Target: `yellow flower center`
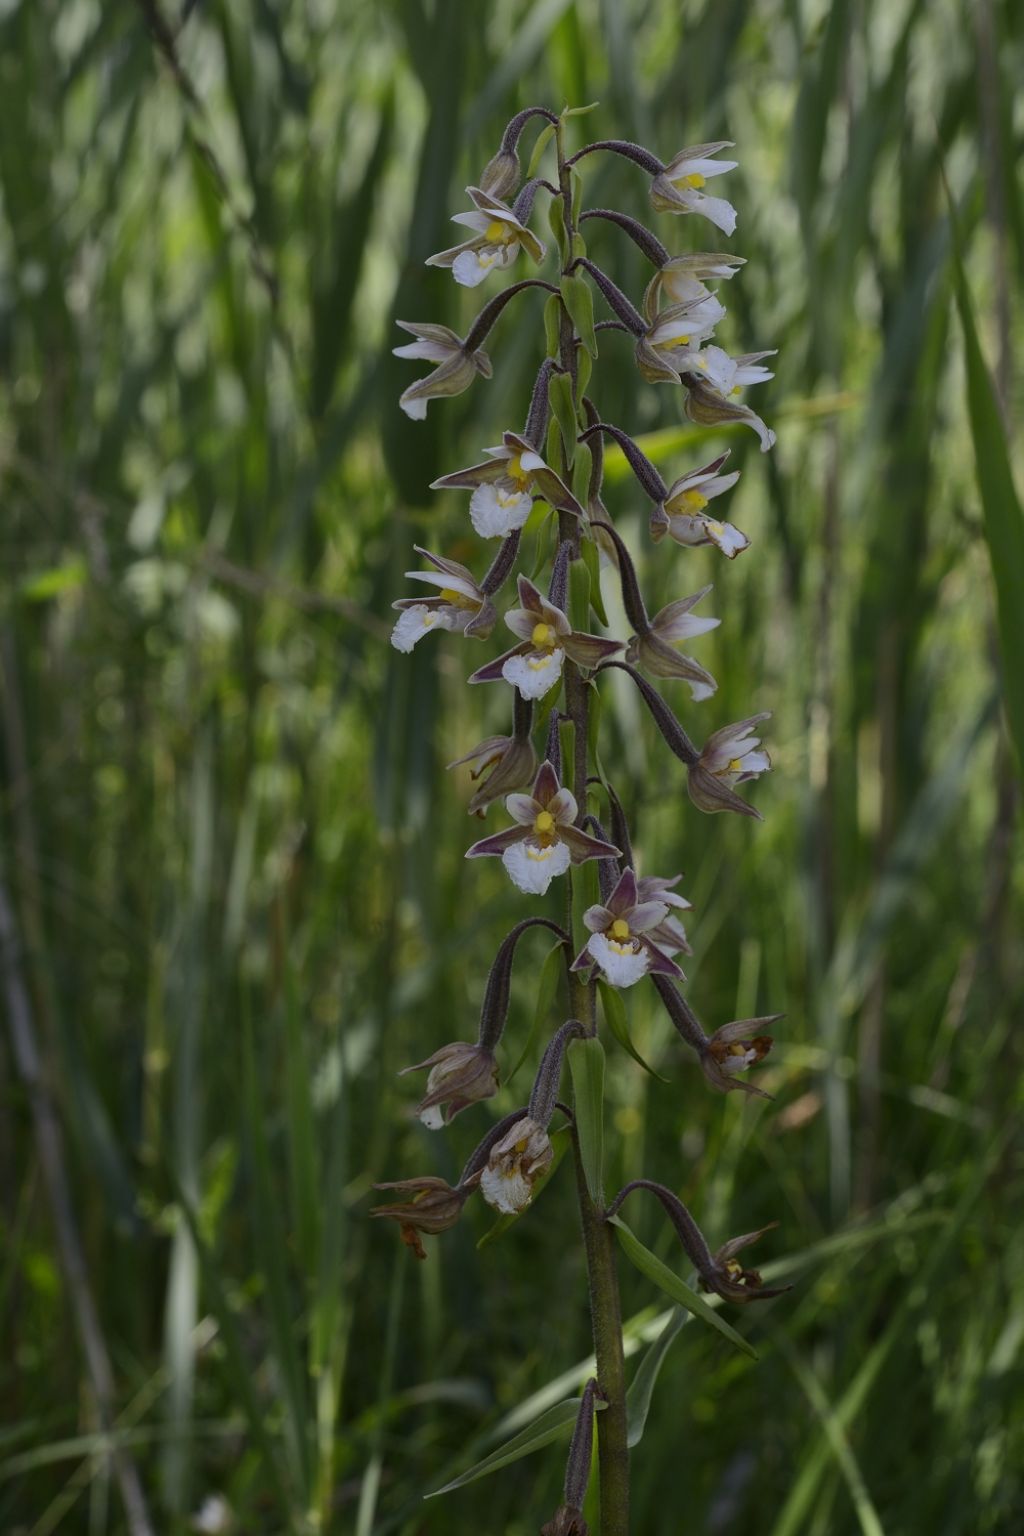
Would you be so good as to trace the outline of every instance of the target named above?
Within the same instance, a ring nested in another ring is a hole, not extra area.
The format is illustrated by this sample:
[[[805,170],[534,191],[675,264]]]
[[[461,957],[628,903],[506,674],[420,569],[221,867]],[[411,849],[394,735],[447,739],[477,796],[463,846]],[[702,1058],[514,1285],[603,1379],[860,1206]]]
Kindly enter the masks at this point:
[[[629,939],[631,935],[628,923],[622,918],[614,920],[611,926],[611,934],[614,939],[621,942]]]
[[[528,1143],[528,1138],[523,1138],[515,1144],[515,1151],[521,1154],[527,1149]]]
[[[688,335],[682,335],[660,343],[659,344],[662,350],[674,349],[684,347],[690,345],[691,337]]]
[[[529,473],[523,470],[521,464],[521,454],[515,453],[508,462],[505,471],[506,475],[521,489],[525,487],[529,478]]]
[[[737,773],[742,771],[742,761],[738,758],[734,758],[729,763],[725,771],[731,773]]]
[[[701,512],[708,504],[708,498],[697,490],[691,489],[682,493],[679,500],[688,512],[694,514]]]
[[[505,244],[514,238],[514,230],[509,224],[501,220],[493,220],[488,226],[485,232],[485,238],[489,244]]]
[[[543,622],[539,622],[534,626],[531,636],[531,642],[534,647],[552,650],[555,644],[555,633],[551,626]]]
[[[746,1049],[744,1045],[738,1042],[732,1042],[727,1049],[727,1054],[734,1056],[742,1056],[746,1054]]]
[[[695,190],[701,189],[706,183],[706,179],[700,172],[693,172],[679,179],[675,184],[678,186],[683,186]]]
[[[479,602],[454,589],[442,588],[439,594],[440,598],[452,606],[467,611],[476,611],[480,606]]]
[[[705,526],[708,531],[716,537],[721,537],[724,532],[724,525],[720,522],[710,518],[706,520]]]
[[[555,820],[552,814],[547,811],[542,811],[535,817],[534,828],[535,832],[542,836],[550,834],[555,825]]]

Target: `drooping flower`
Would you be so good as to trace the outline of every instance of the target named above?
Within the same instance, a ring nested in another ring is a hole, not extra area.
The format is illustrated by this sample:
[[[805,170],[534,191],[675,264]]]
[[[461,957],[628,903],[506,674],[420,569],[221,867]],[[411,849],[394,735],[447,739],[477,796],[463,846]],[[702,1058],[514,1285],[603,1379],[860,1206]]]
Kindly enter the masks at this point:
[[[391,642],[398,651],[409,652],[423,636],[435,629],[443,629],[483,639],[490,635],[496,621],[495,606],[466,567],[417,545],[413,548],[435,567],[435,571],[407,571],[405,577],[434,585],[440,589],[437,597],[399,599],[391,605],[402,613],[391,635]]]
[[[688,771],[688,792],[694,804],[708,813],[731,810],[762,820],[758,811],[733,792],[732,786],[757,777],[771,768],[771,761],[767,752],[761,749],[760,738],[752,734],[757,725],[770,717],[770,712],[763,712],[721,729],[709,737],[696,762],[690,765]]]
[[[531,1202],[534,1185],[552,1162],[553,1150],[546,1130],[528,1115],[515,1123],[493,1146],[480,1177],[480,1189],[486,1202],[502,1214],[515,1214],[525,1209]]]
[[[690,596],[668,604],[655,617],[645,633],[633,635],[627,646],[625,659],[632,665],[641,667],[652,675],[661,678],[681,678],[689,684],[694,701],[710,697],[718,687],[715,679],[699,663],[675,649],[677,643],[703,634],[718,626],[721,620],[694,616],[691,611],[712,589],[709,584]]]
[[[489,379],[493,371],[489,356],[481,349],[467,351],[461,338],[448,327],[436,324],[424,324],[396,321],[399,326],[418,339],[393,350],[394,356],[430,361],[439,364],[433,371],[407,388],[400,397],[399,404],[406,415],[415,420],[425,419],[429,399],[456,395],[468,388],[478,374]]]
[[[665,261],[648,284],[644,298],[644,313],[648,321],[656,319],[663,296],[672,305],[682,305],[705,299],[712,292],[704,285],[707,279],[730,279],[745,262],[744,258],[726,253],[707,253],[695,252],[672,257]]]
[[[623,643],[574,630],[565,612],[547,600],[527,577],[519,574],[518,589],[521,607],[508,611],[504,620],[514,634],[521,636],[521,643],[471,675],[469,683],[479,683],[503,678],[517,688],[523,699],[541,698],[560,679],[565,655],[585,669],[593,669],[608,657],[623,649]]]
[[[713,1292],[734,1303],[742,1304],[769,1299],[785,1293],[791,1286],[765,1288],[760,1271],[744,1268],[734,1255],[756,1241],[766,1232],[775,1229],[779,1223],[773,1222],[762,1228],[727,1241],[714,1253],[712,1266],[700,1269],[700,1282],[702,1289]]]
[[[763,1060],[771,1050],[773,1043],[772,1037],[763,1031],[782,1018],[780,1014],[730,1022],[722,1026],[709,1036],[701,1053],[701,1064],[708,1081],[721,1092],[740,1090],[755,1096],[770,1098],[763,1090],[740,1080],[738,1074]]]
[[[731,395],[727,397],[705,380],[699,370],[699,361],[702,354],[698,354],[697,367],[688,372],[684,381],[687,391],[684,410],[689,419],[701,426],[738,423],[750,426],[758,436],[762,452],[768,452],[776,443],[776,435],[757,414],[746,405]],[[750,359],[771,354],[749,354]],[[744,363],[745,359],[735,359],[736,363]]]
[[[713,544],[731,559],[748,547],[750,542],[747,536],[730,523],[720,521],[708,515],[705,510],[711,500],[731,489],[739,479],[738,470],[724,475],[718,473],[729,456],[727,451],[711,462],[677,479],[670,488],[664,500],[652,509],[649,526],[652,539],[658,543],[666,534],[679,544],[692,547]]]
[[[538,771],[531,795],[513,794],[506,798],[506,809],[518,825],[475,843],[466,853],[466,858],[500,856],[513,884],[528,894],[544,894],[555,876],[565,873],[569,866],[594,858],[618,857],[619,849],[582,831],[574,825],[579,806],[570,790],[561,786],[552,764],[545,760]]]
[[[513,432],[505,432],[502,446],[484,450],[489,456],[488,461],[443,476],[433,482],[431,488],[474,488],[470,503],[470,517],[475,531],[483,538],[504,537],[525,524],[532,508],[534,495],[542,498],[553,507],[580,515],[584,511],[570,490],[525,438]]]
[[[706,346],[686,361],[686,371],[699,375],[706,383],[723,396],[737,395],[742,388],[769,380],[775,376],[772,371],[760,366],[764,359],[777,355],[777,349],[742,355],[734,358],[722,348],[717,346]]]
[[[718,141],[685,148],[676,155],[653,180],[650,188],[653,206],[658,211],[680,214],[693,213],[701,214],[730,236],[735,231],[737,212],[727,200],[705,194],[702,190],[708,180],[734,169],[738,163],[713,159],[721,150],[732,147],[732,141]]]
[[[529,735],[495,736],[487,738],[462,757],[448,764],[449,769],[469,763],[471,778],[475,781],[490,768],[488,776],[471,797],[467,809],[470,814],[483,814],[492,802],[526,786],[533,781],[537,768],[536,753]]]
[[[472,239],[427,258],[426,265],[450,268],[457,282],[463,286],[476,287],[493,270],[507,268],[514,260],[522,247],[537,264],[543,260],[545,247],[535,234],[518,219],[512,209],[498,198],[480,188],[468,187],[467,192],[474,205],[474,211],[455,215],[452,220],[477,232]]]
[[[583,913],[583,921],[591,936],[571,967],[575,971],[589,970],[595,963],[611,985],[624,988],[634,984],[650,971],[679,978],[684,974],[655,941],[655,932],[669,918],[669,905],[660,889],[657,899],[642,899],[634,870],[626,869],[605,903],[592,906]],[[664,889],[676,882],[657,882]]]
[[[715,327],[725,315],[725,308],[714,294],[702,287],[702,294],[681,303],[675,304],[655,315],[636,342],[635,357],[638,368],[647,381],[653,383],[680,383],[691,369],[698,366],[695,360],[700,356],[700,344],[712,335]]]
[[[493,1096],[498,1086],[497,1064],[493,1052],[481,1045],[464,1042],[453,1042],[442,1047],[421,1063],[404,1068],[399,1075],[422,1070],[429,1070],[426,1093],[415,1109],[421,1121],[428,1129],[439,1129],[466,1107]]]
[[[464,1204],[479,1182],[478,1176],[474,1176],[454,1188],[441,1178],[433,1176],[421,1176],[417,1178],[374,1184],[376,1190],[392,1190],[411,1197],[390,1205],[372,1208],[369,1215],[399,1221],[401,1241],[412,1249],[417,1259],[427,1258],[419,1237],[421,1233],[435,1235],[451,1228],[460,1217]]]

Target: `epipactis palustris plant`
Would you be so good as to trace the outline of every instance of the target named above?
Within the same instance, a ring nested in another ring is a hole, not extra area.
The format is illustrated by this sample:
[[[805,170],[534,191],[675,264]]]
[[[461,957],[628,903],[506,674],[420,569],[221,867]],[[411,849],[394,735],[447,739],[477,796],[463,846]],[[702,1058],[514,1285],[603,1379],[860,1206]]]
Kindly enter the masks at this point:
[[[723,452],[666,482],[624,427],[604,421],[590,387],[601,331],[631,334],[641,377],[680,390],[683,412],[701,426],[743,423],[769,451],[775,436],[743,398],[745,388],[773,376],[763,365],[770,351],[732,356],[712,340],[725,310],[716,285],[734,277],[743,259],[716,251],[673,254],[645,224],[610,208],[583,208],[580,163],[594,152],[620,155],[649,176],[652,208],[667,218],[689,214],[731,236],[737,212],[705,186],[734,169],[724,141],[684,148],[667,162],[625,140],[598,141],[566,155],[569,112],[530,107],[514,117],[459,222],[472,237],[428,260],[474,288],[496,271],[543,265],[547,249],[530,225],[539,194],[548,199],[558,280],[525,275],[485,304],[462,338],[442,325],[400,322],[416,340],[395,352],[437,365],[400,397],[404,412],[422,420],[431,399],[456,394],[494,371],[483,345],[510,299],[538,288],[546,292],[545,349],[522,430],[505,420],[498,445],[482,449],[480,462],[435,480],[435,488],[469,492],[468,518],[479,537],[500,543],[482,575],[438,553],[416,548],[429,567],[407,573],[431,589],[428,596],[399,598],[393,645],[407,652],[433,629],[486,642],[498,623],[497,598],[516,577],[503,618],[515,644],[473,670],[468,682],[505,688],[512,716],[510,734],[486,738],[457,760],[479,781],[468,808],[479,817],[503,800],[502,826],[466,849],[467,858],[499,857],[515,889],[534,898],[564,880],[564,923],[534,914],[519,921],[501,945],[488,976],[476,1040],[446,1042],[410,1070],[428,1073],[417,1114],[434,1130],[497,1092],[515,949],[528,928],[548,928],[564,953],[570,1012],[543,1054],[528,1102],[490,1127],[453,1186],[431,1174],[376,1186],[400,1197],[372,1213],[398,1222],[402,1239],[423,1259],[423,1240],[454,1225],[469,1198],[482,1199],[507,1218],[524,1211],[555,1164],[552,1135],[567,1138],[575,1160],[597,1371],[578,1402],[562,1505],[542,1528],[545,1533],[583,1533],[595,1412],[602,1536],[623,1536],[628,1528],[628,1420],[615,1239],[622,1202],[640,1187],[657,1196],[703,1289],[734,1305],[778,1295],[735,1256],[761,1232],[734,1237],[713,1250],[676,1193],[642,1178],[605,1200],[596,1151],[604,1063],[595,1014],[598,990],[652,986],[712,1088],[768,1097],[742,1075],[764,1058],[773,1043],[765,1030],[781,1015],[727,1022],[707,1033],[681,989],[687,944],[678,872],[638,872],[626,815],[593,750],[594,702],[608,670],[624,671],[638,690],[667,746],[685,767],[689,799],[699,811],[760,815],[736,790],[771,767],[758,733],[767,713],[698,733],[699,747],[651,679],[688,688],[687,704],[707,706],[718,686],[704,664],[681,650],[720,622],[695,610],[711,590],[684,591],[652,617],[644,604],[632,556],[602,502],[603,444],[619,445],[649,506],[649,531],[655,545],[713,546],[731,561],[750,543],[715,505],[739,479]],[[581,229],[592,220],[611,224],[635,242],[654,270],[638,307],[588,255]],[[620,638],[598,634],[602,564],[617,576],[631,633]],[[522,186],[517,146],[523,129],[535,117],[545,122],[532,160],[554,150],[554,181],[531,174]],[[538,584],[543,565],[517,571],[523,528],[549,530],[550,574]],[[578,866],[596,868],[599,899],[580,911]],[[557,1097],[566,1060],[574,1089],[567,1103]],[[611,314],[594,323],[594,296]],[[607,831],[595,813],[608,804]]]

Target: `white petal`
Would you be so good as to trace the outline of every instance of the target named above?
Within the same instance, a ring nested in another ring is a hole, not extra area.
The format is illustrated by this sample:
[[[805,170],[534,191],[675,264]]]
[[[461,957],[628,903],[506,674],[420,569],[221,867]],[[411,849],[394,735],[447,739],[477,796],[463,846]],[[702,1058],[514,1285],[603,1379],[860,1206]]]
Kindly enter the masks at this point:
[[[746,535],[729,523],[719,522],[713,519],[705,519],[706,532],[711,541],[730,559],[750,546],[750,541]]]
[[[469,211],[452,216],[451,221],[474,230],[481,234],[485,234],[492,220],[489,215],[479,211]]]
[[[426,418],[428,401],[427,397],[408,398],[404,393],[400,398],[399,404],[404,413],[412,420],[422,420]]]
[[[711,685],[701,682],[687,679],[691,690],[691,697],[693,701],[701,701],[706,699],[712,697],[716,689]]]
[[[758,774],[770,770],[771,764],[769,755],[765,752],[751,751],[744,755],[741,760],[742,771],[746,774]]]
[[[502,1214],[515,1214],[523,1210],[529,1205],[532,1194],[531,1186],[518,1166],[508,1173],[487,1165],[482,1172],[479,1188],[486,1202]]]
[[[736,210],[727,200],[694,193],[685,199],[693,209],[721,229],[728,235],[732,235],[735,231],[737,220]]]
[[[714,158],[690,158],[672,167],[672,177],[673,183],[683,180],[690,175],[697,174],[707,179],[730,171],[738,167],[738,162],[720,161]]]
[[[407,653],[411,651],[417,642],[434,629],[451,629],[455,627],[449,615],[443,610],[432,610],[423,605],[418,605],[403,611],[394,627],[391,638],[392,645],[401,652]]]
[[[393,355],[404,359],[427,360],[439,363],[446,361],[452,354],[453,349],[439,342],[424,339],[420,339],[391,350]]]
[[[435,586],[442,590],[447,589],[457,592],[477,602],[480,600],[480,590],[473,581],[442,571],[408,571],[403,574],[409,579],[421,581]]]
[[[485,246],[478,250],[464,251],[453,261],[452,272],[455,279],[461,286],[472,287],[478,286],[489,274],[495,265],[496,252],[494,247]]]
[[[558,841],[543,849],[526,838],[514,844],[503,853],[502,862],[511,879],[518,889],[529,894],[544,894],[555,877],[565,873],[571,862],[569,847]]]
[[[423,1110],[420,1114],[419,1119],[426,1128],[433,1130],[441,1129],[444,1124],[444,1116],[440,1105],[434,1105]]]
[[[484,482],[474,490],[470,503],[470,518],[475,531],[483,538],[506,537],[510,532],[523,526],[529,517],[532,506],[532,498],[524,492],[510,491],[493,482]]]
[[[620,946],[608,940],[606,934],[593,934],[588,942],[587,948],[610,983],[616,986],[625,988],[634,984],[648,972],[648,952],[642,946],[635,951],[631,946]]]
[[[547,653],[529,652],[525,655],[512,656],[503,664],[502,675],[507,681],[517,688],[524,699],[537,699],[543,697],[558,681],[562,672],[563,654],[560,648]]]

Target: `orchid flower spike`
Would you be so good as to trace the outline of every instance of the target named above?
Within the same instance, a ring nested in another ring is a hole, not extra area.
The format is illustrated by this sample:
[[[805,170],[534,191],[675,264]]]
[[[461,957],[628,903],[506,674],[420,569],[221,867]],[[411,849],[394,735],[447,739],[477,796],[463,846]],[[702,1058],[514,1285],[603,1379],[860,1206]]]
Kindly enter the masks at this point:
[[[490,634],[497,618],[493,603],[466,567],[417,545],[414,549],[434,566],[434,571],[407,571],[406,578],[431,584],[439,588],[439,593],[434,597],[399,599],[392,606],[402,614],[392,631],[391,644],[400,651],[408,653],[423,636],[439,628],[483,639]]]
[[[427,258],[426,264],[451,269],[456,281],[462,286],[476,287],[493,271],[507,268],[523,248],[537,265],[544,259],[545,246],[517,217],[509,206],[491,193],[475,187],[467,187],[467,192],[474,205],[474,211],[455,215],[452,220],[477,232],[471,239]]]
[[[553,507],[582,516],[583,510],[571,491],[528,442],[519,434],[509,431],[504,434],[502,446],[484,450],[489,456],[488,461],[445,475],[432,482],[431,489],[474,488],[470,503],[470,518],[475,531],[483,538],[504,537],[525,524],[532,508],[534,496],[540,497]]]
[[[623,643],[575,631],[564,611],[545,599],[529,579],[519,574],[518,589],[521,606],[505,614],[506,625],[522,639],[519,644],[472,674],[470,683],[493,681],[503,678],[517,688],[523,699],[538,699],[560,680],[565,656],[590,671],[623,648]]]
[[[482,349],[466,350],[462,340],[450,328],[442,325],[405,322],[400,320],[395,323],[417,339],[393,350],[394,355],[403,358],[431,361],[439,365],[432,372],[407,388],[400,397],[399,404],[406,415],[415,420],[425,420],[429,399],[460,394],[469,387],[478,374],[489,379],[493,372],[490,358]]]
[[[628,988],[650,972],[683,978],[682,971],[656,941],[659,932],[664,932],[669,944],[678,949],[686,942],[684,933],[681,944],[676,941],[678,935],[663,926],[669,917],[669,903],[664,899],[663,890],[674,884],[676,880],[649,884],[647,894],[658,899],[642,899],[636,875],[631,868],[622,873],[606,903],[593,905],[584,912],[583,921],[591,936],[573,963],[572,971],[589,971],[595,964],[612,986]]]
[[[715,159],[721,150],[732,147],[732,141],[719,141],[688,147],[679,152],[651,182],[651,200],[656,211],[678,214],[697,213],[708,219],[726,234],[731,236],[735,229],[737,218],[736,210],[724,199],[707,195],[702,191],[708,180],[735,169],[738,162]]]
[[[518,825],[475,843],[466,853],[467,858],[499,856],[514,885],[527,894],[544,894],[555,876],[565,873],[569,866],[594,858],[619,857],[619,849],[584,832],[574,825],[578,812],[577,802],[569,789],[561,787],[551,763],[544,761],[537,774],[532,795],[514,794],[506,797],[506,809]]]

